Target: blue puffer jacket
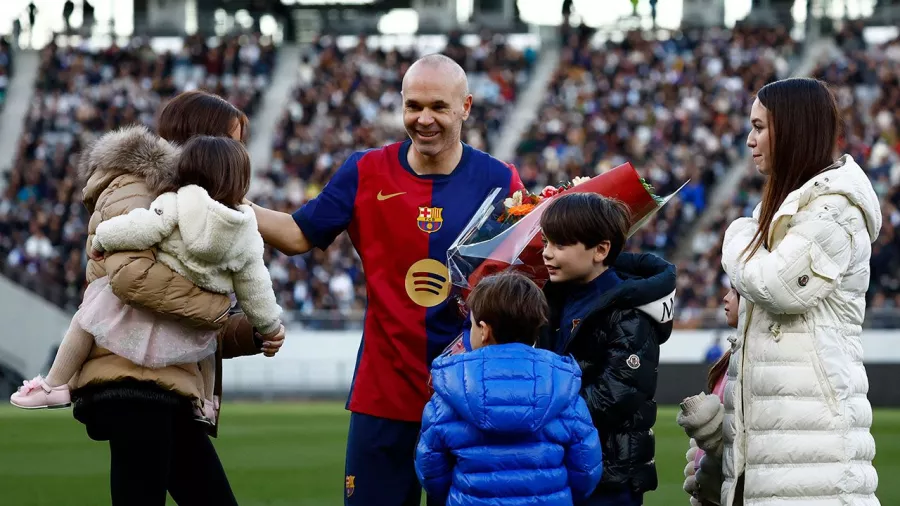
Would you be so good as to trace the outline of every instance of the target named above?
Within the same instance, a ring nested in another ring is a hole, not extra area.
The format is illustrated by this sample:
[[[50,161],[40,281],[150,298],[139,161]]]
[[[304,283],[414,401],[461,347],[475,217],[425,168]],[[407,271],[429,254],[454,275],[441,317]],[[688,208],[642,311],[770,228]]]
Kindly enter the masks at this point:
[[[584,400],[579,395],[581,370],[573,359],[520,344],[491,345],[471,352],[436,359],[433,364],[432,381],[435,393],[424,410],[422,431],[416,453],[416,473],[428,494],[437,499],[446,499],[447,506],[569,506],[590,494],[600,479],[602,471],[601,445]]]

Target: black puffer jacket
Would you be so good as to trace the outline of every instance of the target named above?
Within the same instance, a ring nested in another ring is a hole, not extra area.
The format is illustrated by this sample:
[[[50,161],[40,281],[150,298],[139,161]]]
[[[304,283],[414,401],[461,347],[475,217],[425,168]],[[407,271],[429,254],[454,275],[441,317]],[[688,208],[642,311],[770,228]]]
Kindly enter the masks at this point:
[[[575,323],[559,321],[566,290],[565,286],[549,284],[544,288],[551,306],[550,326],[539,342],[540,347],[552,350],[561,348],[565,354],[572,354],[583,370],[581,395],[585,398],[601,439],[605,472],[594,495],[630,490],[639,493],[657,489],[658,480],[654,462],[655,443],[651,429],[656,422],[657,410],[655,399],[660,347],[671,336],[676,277],[675,266],[654,255],[622,253],[615,265],[616,272],[624,281],[598,298],[587,316],[575,326],[568,343],[555,343],[560,326]]]

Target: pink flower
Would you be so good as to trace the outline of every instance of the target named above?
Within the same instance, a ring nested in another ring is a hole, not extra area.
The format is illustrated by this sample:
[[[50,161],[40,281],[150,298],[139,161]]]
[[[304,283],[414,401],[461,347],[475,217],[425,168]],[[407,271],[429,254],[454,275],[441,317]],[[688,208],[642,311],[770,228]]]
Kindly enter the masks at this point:
[[[541,198],[549,198],[554,196],[559,193],[559,191],[556,187],[549,185],[544,188],[540,194]]]

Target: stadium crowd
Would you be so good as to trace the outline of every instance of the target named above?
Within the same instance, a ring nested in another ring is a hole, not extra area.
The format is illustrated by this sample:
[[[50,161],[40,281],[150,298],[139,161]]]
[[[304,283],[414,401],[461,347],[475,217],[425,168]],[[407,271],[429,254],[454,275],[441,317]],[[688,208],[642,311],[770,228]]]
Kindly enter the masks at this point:
[[[526,187],[536,189],[581,175],[593,175],[630,160],[663,196],[690,180],[678,196],[630,241],[629,248],[671,256],[706,208],[714,184],[736,164],[746,164],[747,115],[756,89],[786,74],[799,48],[783,29],[740,28],[686,32],[665,40],[645,40],[633,33],[616,42],[576,29],[566,36],[559,66],[535,122],[518,146],[515,161]],[[159,104],[178,91],[201,88],[218,93],[252,116],[274,67],[275,48],[256,36],[239,36],[209,46],[202,38],[188,37],[179,53],[158,53],[138,37],[129,46],[95,50],[49,46],[44,49],[36,94],[5,193],[0,198],[0,243],[4,272],[37,290],[58,304],[73,309],[82,295],[86,217],[75,178],[76,153],[91,139],[117,126],[138,122],[152,126]],[[350,152],[404,139],[399,90],[403,73],[418,55],[413,51],[367,45],[365,39],[353,47],[340,47],[331,37],[321,37],[302,54],[297,83],[276,132],[271,165],[257,172],[250,197],[262,206],[290,212],[317,195]],[[900,245],[895,230],[900,224],[900,135],[899,41],[869,48],[854,32],[840,35],[846,58],[822,63],[815,74],[834,85],[846,117],[843,148],[869,169],[884,203],[885,226],[873,252],[872,306],[900,308],[900,278],[888,255]],[[267,260],[280,302],[297,317],[344,325],[348,315],[363,312],[366,298],[361,264],[345,233],[327,250],[290,258],[267,250]],[[443,51],[467,69],[475,102],[463,135],[467,143],[490,152],[504,120],[528,79],[537,55],[534,49],[517,50],[498,37],[483,33],[478,43],[464,44],[460,35],[452,35]],[[718,311],[728,283],[720,268],[721,237],[730,220],[750,213],[760,199],[762,180],[748,163],[745,176],[724,212],[686,246],[689,254],[678,262],[679,327],[701,326]],[[0,98],[5,74],[3,50],[0,46]]]
[[[891,261],[891,256],[900,246],[897,228],[900,224],[900,130],[900,39],[869,47],[863,39],[859,25],[850,24],[837,36],[843,55],[836,59],[828,58],[814,69],[813,76],[829,83],[836,94],[844,121],[839,151],[848,153],[867,170],[882,201],[884,221],[878,241],[874,244],[871,263],[872,277],[869,293],[869,307],[876,309],[900,308],[900,271]],[[687,265],[679,264],[679,277],[685,277],[691,272],[695,275],[690,283],[685,278],[679,288],[682,300],[686,292],[705,291],[707,304],[686,305],[680,312],[683,326],[699,325],[701,314],[717,307],[719,296],[710,290],[718,279],[720,288],[727,280],[720,268],[722,239],[727,226],[736,218],[750,215],[761,199],[764,180],[752,163],[748,163],[742,180],[735,188],[729,203],[709,227],[698,232],[691,247],[692,257]],[[887,313],[874,311],[871,319]]]
[[[592,42],[590,34],[572,32],[562,55],[562,62],[534,126],[519,145],[517,160],[524,182],[536,187],[582,175],[595,175],[629,160],[646,177],[660,195],[672,194],[684,181],[690,181],[664,209],[629,241],[630,249],[670,256],[696,219],[705,211],[711,188],[723,174],[746,158],[747,115],[756,89],[784,75],[797,52],[796,44],[783,29],[736,28],[732,30],[689,31],[667,40],[646,40],[634,33],[619,41]],[[679,264],[679,304],[692,316],[701,308],[700,315],[719,314],[722,285],[715,276],[718,266],[699,255]]]
[[[152,124],[163,100],[181,91],[200,88],[218,93],[251,115],[255,111],[275,61],[275,47],[255,37],[227,37],[214,45],[198,37],[187,37],[180,52],[156,52],[145,40],[135,37],[127,47],[112,46],[101,51],[82,47],[62,47],[52,44],[43,49],[35,94],[5,191],[0,198],[0,249],[5,273],[36,290],[58,305],[72,309],[80,302],[84,282],[85,242],[88,216],[81,202],[81,190],[76,181],[77,154],[88,142],[114,128],[134,123]]]
[[[12,75],[12,62],[11,43],[4,37],[0,37],[0,111],[2,111],[6,100],[8,89]]]

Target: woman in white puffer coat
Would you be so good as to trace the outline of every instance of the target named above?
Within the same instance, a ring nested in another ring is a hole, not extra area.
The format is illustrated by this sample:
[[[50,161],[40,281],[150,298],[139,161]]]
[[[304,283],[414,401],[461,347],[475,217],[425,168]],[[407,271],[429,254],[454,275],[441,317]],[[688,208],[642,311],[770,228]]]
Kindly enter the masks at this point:
[[[865,295],[869,285],[871,244],[877,237],[882,221],[878,199],[867,176],[848,154],[834,161],[840,116],[833,95],[823,83],[812,79],[789,79],[769,84],[760,90],[751,111],[752,130],[747,142],[759,171],[767,177],[763,198],[751,217],[738,219],[725,231],[722,266],[741,297],[738,331],[725,392],[725,405],[722,504],[756,506],[878,506],[875,495],[878,479],[872,463],[876,446],[870,431],[872,415],[860,336],[865,313]]]

